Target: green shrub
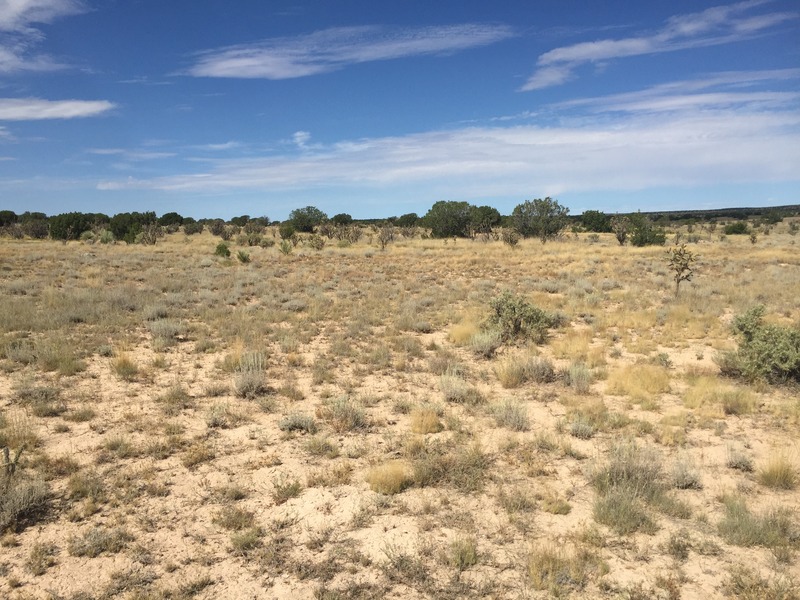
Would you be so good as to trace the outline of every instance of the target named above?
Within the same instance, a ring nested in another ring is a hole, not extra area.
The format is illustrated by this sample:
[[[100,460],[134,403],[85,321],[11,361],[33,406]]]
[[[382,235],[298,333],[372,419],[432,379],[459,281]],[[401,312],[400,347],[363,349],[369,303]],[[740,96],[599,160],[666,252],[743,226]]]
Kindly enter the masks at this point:
[[[731,376],[740,377],[749,381],[764,380],[773,383],[783,383],[791,381],[800,381],[800,327],[786,327],[763,323],[764,307],[759,305],[749,310],[743,315],[736,317],[733,324],[734,331],[742,337],[737,351],[723,353],[718,360],[722,373]]]
[[[217,244],[214,254],[217,256],[220,256],[225,258],[230,257],[231,253],[229,248],[227,244],[223,242]]]
[[[521,296],[516,296],[507,291],[490,301],[491,313],[489,319],[489,324],[497,328],[505,340],[527,338],[537,343],[541,343],[545,341],[548,329],[562,324],[562,319],[557,316],[549,314],[531,304]]]
[[[741,235],[749,233],[749,229],[748,225],[746,221],[737,221],[739,222],[732,223],[725,226],[724,231],[725,235]]]
[[[646,217],[639,214],[629,216],[630,224],[630,242],[633,246],[640,247],[651,245],[663,245],[667,239],[663,229],[657,227]]]

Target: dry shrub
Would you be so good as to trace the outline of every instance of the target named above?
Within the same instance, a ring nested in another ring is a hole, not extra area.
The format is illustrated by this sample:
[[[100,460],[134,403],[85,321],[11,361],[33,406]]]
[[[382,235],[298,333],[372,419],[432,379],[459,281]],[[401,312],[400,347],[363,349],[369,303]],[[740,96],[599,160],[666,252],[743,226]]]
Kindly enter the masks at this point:
[[[770,458],[767,463],[760,468],[758,472],[758,481],[763,485],[772,489],[785,490],[793,490],[797,485],[798,475],[796,469],[788,457],[782,454],[779,454]]]
[[[527,382],[545,383],[555,379],[555,372],[552,364],[548,359],[527,355],[514,354],[507,357],[496,366],[495,372],[503,388],[516,388]]]
[[[125,381],[133,381],[139,373],[139,368],[133,360],[128,354],[123,352],[114,357],[111,362],[111,367],[112,371],[116,376]]]
[[[471,340],[480,330],[478,324],[470,320],[465,320],[451,327],[448,333],[448,338],[455,346],[466,346]]]
[[[554,597],[562,597],[568,595],[570,591],[578,591],[585,588],[593,574],[603,575],[607,570],[607,566],[594,554],[582,548],[569,552],[562,546],[547,544],[533,548],[529,553],[526,560],[525,569],[527,580],[533,589],[547,591]]]
[[[640,402],[651,400],[656,395],[670,392],[670,379],[669,372],[663,367],[655,365],[637,364],[624,367],[611,373],[608,378],[606,391],[610,394],[628,396],[634,400]]]
[[[411,428],[414,433],[422,434],[437,433],[443,430],[443,426],[436,410],[424,407],[419,407],[412,410],[410,415],[411,421]]]
[[[413,482],[412,474],[408,464],[404,461],[396,460],[371,468],[366,477],[366,480],[372,490],[378,493],[389,495],[397,494],[409,487]]]

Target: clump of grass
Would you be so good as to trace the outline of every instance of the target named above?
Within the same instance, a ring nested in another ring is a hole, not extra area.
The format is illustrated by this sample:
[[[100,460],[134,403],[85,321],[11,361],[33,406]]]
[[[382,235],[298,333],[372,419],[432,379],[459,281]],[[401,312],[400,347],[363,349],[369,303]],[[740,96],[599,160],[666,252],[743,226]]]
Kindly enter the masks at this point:
[[[671,483],[674,488],[679,489],[693,489],[698,490],[703,488],[699,473],[689,459],[685,457],[681,457],[675,461],[672,469],[671,478]]]
[[[608,569],[596,555],[584,549],[569,552],[562,547],[551,545],[541,545],[531,549],[526,559],[525,568],[526,579],[533,589],[548,591],[553,597],[563,597],[571,591],[579,591],[584,589],[594,574],[604,574]]]
[[[455,354],[450,351],[439,348],[437,348],[435,354],[429,358],[428,363],[429,370],[436,375],[443,375],[448,374],[454,376],[463,376],[466,369]]]
[[[739,415],[748,414],[753,411],[755,404],[751,394],[746,390],[737,389],[724,392],[720,398],[723,411],[725,415]]]
[[[226,429],[236,427],[246,421],[248,418],[228,403],[216,403],[209,408],[206,417],[206,423],[209,428],[215,428]]]
[[[60,375],[71,376],[86,369],[86,364],[75,353],[74,347],[69,345],[63,341],[44,341],[36,344],[36,356],[39,367],[45,371],[57,371]]]
[[[448,484],[464,493],[476,492],[482,488],[488,476],[489,468],[493,462],[491,457],[485,453],[479,444],[474,444],[468,448],[456,446],[439,442],[427,443],[423,440],[420,444],[414,444],[406,448],[406,452],[410,459],[413,471],[413,482],[420,487]]]
[[[319,456],[331,459],[338,457],[340,454],[340,450],[336,443],[329,438],[324,436],[313,436],[308,439],[305,445],[306,451],[313,456]]]
[[[308,487],[334,487],[342,485],[346,485],[350,483],[353,467],[349,462],[345,461],[333,465],[332,467],[320,469],[309,474],[307,478],[307,483]]]
[[[96,503],[104,503],[107,497],[104,483],[100,476],[94,471],[82,471],[72,475],[67,482],[67,495],[71,500],[89,499]]]
[[[35,523],[46,514],[50,504],[50,490],[46,483],[35,479],[29,480],[14,476],[0,478],[0,531],[13,530],[20,530],[26,526]]]
[[[111,361],[111,370],[116,376],[125,381],[134,381],[139,374],[139,368],[133,360],[128,354],[123,352],[116,355]]]
[[[373,467],[367,474],[366,480],[372,490],[380,494],[391,495],[399,493],[409,487],[414,481],[411,470],[405,461],[396,460]]]
[[[652,534],[656,528],[646,509],[647,505],[655,505],[665,512],[677,512],[684,507],[665,495],[665,489],[660,458],[654,451],[641,447],[632,441],[617,443],[612,447],[608,462],[604,466],[596,467],[590,475],[591,482],[598,492],[599,496],[595,503],[594,514],[596,520],[610,527],[622,536],[639,530]]]
[[[182,384],[176,383],[169,388],[160,396],[156,400],[162,407],[163,412],[167,415],[172,416],[178,415],[182,410],[186,410],[194,407],[195,403],[193,398],[189,394]]]
[[[255,522],[255,513],[251,511],[235,506],[225,506],[215,515],[212,521],[215,524],[228,530],[239,531],[253,526]]]
[[[436,410],[429,407],[417,407],[412,410],[410,414],[411,422],[411,429],[413,433],[422,434],[437,433],[443,430],[443,425]]]
[[[474,406],[483,402],[484,398],[478,389],[471,385],[459,375],[451,372],[440,375],[439,384],[440,388],[446,401]]]
[[[278,505],[284,504],[288,500],[299,496],[304,488],[298,479],[292,479],[285,477],[279,477],[273,480],[273,489],[271,495],[274,502]]]
[[[752,459],[746,452],[733,446],[729,446],[728,451],[728,455],[726,461],[726,467],[748,473],[753,471],[754,467]]]
[[[326,401],[319,411],[319,416],[329,423],[334,431],[340,433],[368,429],[369,423],[365,409],[361,403],[347,396],[340,396],[340,397]]]
[[[68,551],[72,556],[93,558],[105,553],[114,554],[119,552],[125,548],[129,542],[134,539],[132,535],[124,529],[120,528],[107,529],[102,527],[92,527],[83,533],[83,535],[70,537],[68,541]]]
[[[91,407],[85,406],[83,407],[77,408],[63,415],[62,418],[66,421],[77,423],[87,422],[93,420],[97,413]]]
[[[265,376],[262,371],[252,370],[243,370],[236,373],[234,377],[234,389],[237,396],[246,399],[254,399],[267,393],[268,389]]]
[[[797,486],[798,478],[797,470],[788,458],[784,454],[780,454],[773,457],[764,465],[758,470],[757,477],[760,484],[773,489],[782,490],[793,490]]]
[[[678,531],[671,533],[664,545],[665,552],[677,561],[682,562],[686,561],[693,546],[693,543],[689,531],[683,528]]]
[[[596,521],[610,527],[619,535],[625,535],[640,531],[651,534],[658,529],[649,515],[644,502],[636,495],[635,491],[628,488],[614,488],[596,500],[594,507],[594,516]]]
[[[264,535],[263,529],[259,527],[252,527],[241,531],[237,531],[231,534],[231,545],[233,552],[241,556],[246,556],[261,545],[262,539]]]
[[[571,363],[564,375],[564,381],[570,388],[574,389],[577,394],[587,394],[590,390],[593,379],[592,371],[582,362]]]
[[[449,340],[456,346],[466,346],[480,330],[478,324],[471,320],[462,320],[462,321],[451,327],[448,333]]]
[[[670,378],[668,370],[661,366],[644,364],[637,364],[624,367],[611,373],[608,378],[606,391],[610,394],[628,396],[638,402],[650,400],[655,396],[670,391]]]
[[[513,354],[501,361],[495,368],[495,372],[503,388],[516,388],[528,382],[544,383],[555,380],[555,372],[552,364],[548,359],[527,355]]]
[[[41,386],[22,384],[15,391],[15,396],[20,403],[30,408],[33,415],[39,417],[50,417],[59,416],[67,410],[67,407],[61,398],[61,389],[54,386]]]
[[[498,426],[521,432],[530,430],[530,420],[525,406],[519,402],[511,399],[507,399],[491,407],[491,412]]]
[[[477,544],[477,539],[473,536],[458,536],[451,542],[448,560],[449,564],[459,572],[461,572],[477,564],[479,559]]]
[[[26,567],[33,575],[38,576],[43,575],[48,569],[57,563],[55,557],[58,551],[57,545],[51,543],[45,543],[37,542],[32,547],[26,562]]]
[[[213,460],[216,456],[215,452],[208,442],[201,441],[197,441],[186,450],[181,461],[184,466],[190,469],[200,464]]]
[[[502,335],[498,330],[489,328],[480,330],[473,334],[469,340],[469,348],[476,356],[484,358],[491,358],[502,342]]]
[[[756,571],[743,565],[735,565],[730,570],[730,576],[724,583],[723,590],[727,596],[743,600],[800,600],[799,584],[790,577],[783,575],[770,579],[763,577]]]
[[[515,487],[508,489],[501,489],[498,496],[499,505],[510,514],[523,513],[531,512],[536,509],[537,505],[535,494],[530,490],[520,487]]]
[[[595,427],[590,421],[581,415],[579,415],[571,422],[569,430],[570,435],[579,439],[587,440],[592,438],[595,433]]]
[[[178,321],[167,319],[159,319],[150,323],[149,327],[152,337],[153,350],[159,351],[177,344],[180,339],[186,336],[188,329],[185,323]]]
[[[287,432],[294,432],[298,431],[304,433],[314,434],[317,430],[317,426],[316,422],[312,416],[299,413],[292,413],[283,418],[278,424],[279,430]]]
[[[769,548],[790,547],[796,547],[800,541],[800,534],[793,521],[791,511],[784,508],[774,509],[762,514],[753,514],[748,508],[743,498],[739,496],[727,496],[722,499],[725,507],[725,516],[718,525],[718,530],[721,536],[729,543],[742,547],[761,546]]]

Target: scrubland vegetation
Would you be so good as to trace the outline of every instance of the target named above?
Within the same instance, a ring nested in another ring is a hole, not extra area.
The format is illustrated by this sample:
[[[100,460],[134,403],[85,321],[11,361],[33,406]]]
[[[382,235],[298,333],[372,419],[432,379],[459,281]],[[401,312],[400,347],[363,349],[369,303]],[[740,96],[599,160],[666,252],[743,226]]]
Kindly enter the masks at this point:
[[[0,597],[100,599],[267,598],[798,598],[800,547],[800,270],[796,218],[735,231],[709,223],[653,229],[640,223],[605,220],[599,232],[544,234],[534,227],[531,239],[493,233],[494,213],[470,213],[492,225],[473,239],[431,238],[413,222],[361,227],[342,214],[322,223],[308,210],[292,225],[183,224],[74,236],[66,218],[64,241],[0,238],[0,448],[4,448],[0,488]],[[633,227],[638,236],[664,236],[673,253],[658,245],[622,246]]]

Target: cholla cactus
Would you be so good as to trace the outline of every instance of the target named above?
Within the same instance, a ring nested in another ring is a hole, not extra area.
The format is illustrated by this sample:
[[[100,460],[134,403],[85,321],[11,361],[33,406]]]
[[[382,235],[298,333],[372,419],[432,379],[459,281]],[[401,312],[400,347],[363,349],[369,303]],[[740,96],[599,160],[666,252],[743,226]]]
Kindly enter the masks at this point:
[[[683,281],[690,281],[693,275],[692,264],[698,259],[693,253],[687,249],[685,244],[681,244],[678,248],[671,248],[667,250],[669,268],[674,272],[674,278],[676,285],[675,294],[677,298],[679,294],[680,284]]]

